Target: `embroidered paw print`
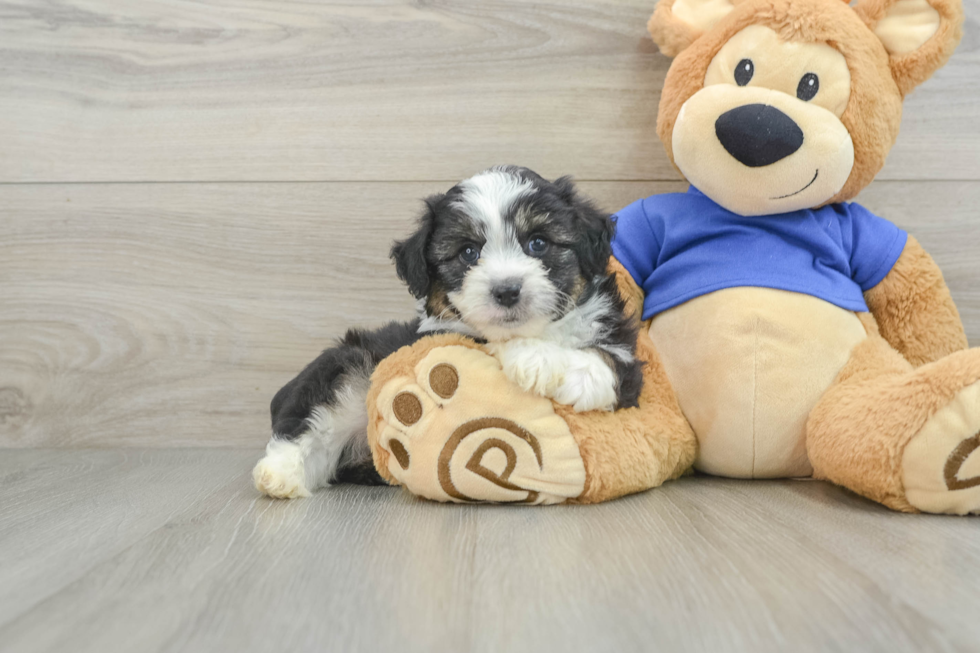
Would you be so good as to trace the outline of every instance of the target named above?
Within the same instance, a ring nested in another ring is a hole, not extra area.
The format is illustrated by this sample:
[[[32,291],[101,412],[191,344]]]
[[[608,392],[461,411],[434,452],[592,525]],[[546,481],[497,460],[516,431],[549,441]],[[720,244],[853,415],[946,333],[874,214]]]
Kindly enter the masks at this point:
[[[429,373],[429,386],[435,394],[443,399],[449,399],[454,395],[458,387],[458,375],[454,367],[446,363],[439,363]],[[397,420],[406,426],[412,426],[422,418],[423,410],[421,402],[413,392],[404,391],[397,394],[392,403],[392,411]],[[393,436],[389,441],[389,449],[402,469],[408,469],[410,462],[410,455],[402,442]]]
[[[977,431],[980,426],[980,381],[961,390],[950,403],[930,418],[906,446],[902,461],[902,479],[908,501],[915,507],[926,512],[965,514],[980,514],[980,435]]]
[[[948,458],[944,466],[944,479],[949,490],[959,490],[980,487],[980,474],[967,478],[961,478],[960,473],[973,453],[980,449],[980,433],[962,441],[953,451]]]
[[[557,503],[582,493],[586,476],[578,447],[564,420],[555,413],[551,401],[524,391],[508,380],[495,359],[478,350],[456,346],[433,349],[416,365],[413,377],[397,377],[387,382],[378,397],[378,406],[385,423],[379,434],[379,445],[388,455],[387,470],[413,493],[435,500],[461,502],[482,501],[524,503]]]

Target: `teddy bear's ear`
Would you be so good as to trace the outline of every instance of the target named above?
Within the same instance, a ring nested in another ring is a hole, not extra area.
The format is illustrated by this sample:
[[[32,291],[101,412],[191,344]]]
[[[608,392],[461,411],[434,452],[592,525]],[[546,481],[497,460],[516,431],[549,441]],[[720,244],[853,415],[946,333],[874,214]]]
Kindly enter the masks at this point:
[[[660,0],[648,24],[650,34],[662,53],[671,57],[675,57],[732,10],[735,0]]]
[[[906,94],[930,77],[932,73],[944,65],[959,42],[962,34],[963,14],[961,0],[862,0],[854,7],[856,11],[873,30],[888,52],[892,74],[902,94]]]

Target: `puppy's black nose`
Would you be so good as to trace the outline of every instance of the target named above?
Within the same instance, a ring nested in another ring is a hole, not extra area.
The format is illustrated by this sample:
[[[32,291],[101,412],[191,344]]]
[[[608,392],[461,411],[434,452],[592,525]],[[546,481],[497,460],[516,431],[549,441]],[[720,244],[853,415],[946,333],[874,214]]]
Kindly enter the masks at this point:
[[[717,137],[723,146],[736,160],[749,167],[761,167],[770,165],[796,152],[803,144],[804,134],[798,125],[787,115],[774,107],[762,104],[749,104],[724,112],[715,123]]]
[[[519,300],[521,289],[521,284],[517,283],[506,283],[493,287],[491,292],[496,302],[503,307],[513,307]]]

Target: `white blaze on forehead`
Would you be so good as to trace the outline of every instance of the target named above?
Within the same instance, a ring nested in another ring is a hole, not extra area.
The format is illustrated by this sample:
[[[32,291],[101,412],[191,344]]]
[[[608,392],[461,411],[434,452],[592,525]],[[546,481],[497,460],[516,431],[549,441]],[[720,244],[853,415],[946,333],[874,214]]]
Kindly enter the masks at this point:
[[[461,182],[462,197],[454,204],[469,216],[484,225],[488,241],[494,236],[501,236],[510,231],[505,224],[504,215],[519,198],[535,193],[535,189],[531,182],[512,172],[499,169],[491,169]]]
[[[490,286],[508,280],[521,282],[534,275],[547,275],[541,263],[525,254],[518,239],[514,224],[504,217],[517,200],[536,192],[532,183],[510,170],[494,168],[461,182],[462,196],[455,205],[479,225],[485,240],[478,263],[468,276],[470,284],[475,284],[475,278],[483,278]]]

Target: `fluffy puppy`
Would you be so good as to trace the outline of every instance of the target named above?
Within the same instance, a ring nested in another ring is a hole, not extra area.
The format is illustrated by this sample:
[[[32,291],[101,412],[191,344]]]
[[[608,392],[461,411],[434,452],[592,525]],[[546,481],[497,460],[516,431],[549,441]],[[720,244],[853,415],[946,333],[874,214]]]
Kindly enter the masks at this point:
[[[297,497],[334,482],[382,483],[373,466],[367,442],[365,397],[372,371],[383,358],[430,332],[457,331],[485,342],[489,351],[499,359],[506,374],[521,387],[574,407],[578,411],[635,406],[641,387],[641,364],[634,357],[638,324],[634,316],[627,316],[613,278],[606,273],[613,227],[610,218],[578,195],[568,177],[551,182],[525,168],[506,166],[491,169],[463,181],[444,194],[430,197],[414,234],[391,248],[398,275],[419,301],[420,316],[410,323],[391,323],[376,331],[352,330],[334,347],[327,350],[276,394],[271,405],[273,436],[253,473],[257,489],[273,497]]]

